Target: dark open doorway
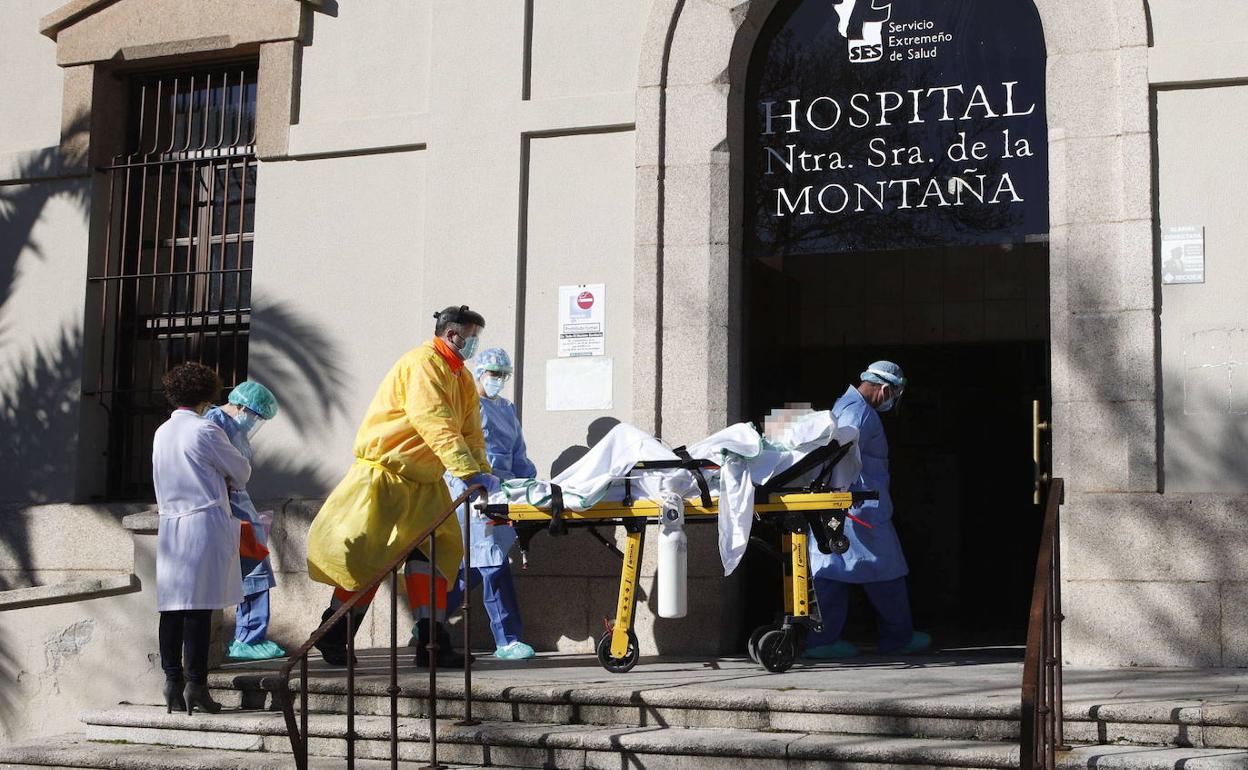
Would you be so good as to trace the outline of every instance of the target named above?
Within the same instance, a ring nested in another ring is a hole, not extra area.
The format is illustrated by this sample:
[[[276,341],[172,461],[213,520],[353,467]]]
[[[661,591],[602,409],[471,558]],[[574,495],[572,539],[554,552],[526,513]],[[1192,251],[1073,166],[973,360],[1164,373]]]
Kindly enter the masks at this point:
[[[787,402],[811,402],[816,409],[828,409],[870,362],[886,358],[902,365],[910,382],[900,408],[883,417],[890,448],[895,523],[910,567],[910,591],[916,626],[934,631],[941,646],[972,644],[1015,644],[1023,642],[1041,514],[1033,502],[1033,401],[1048,413],[1048,248],[1044,241],[1010,246],[942,248],[856,255],[814,255],[754,262],[750,265],[747,406],[752,420]],[[764,623],[778,573],[765,559],[751,559],[746,565],[750,595],[747,603]],[[867,642],[874,638],[872,614],[866,606],[852,612],[847,636]]]
[[[910,595],[916,626],[935,631],[940,645],[1022,642],[1041,523],[1033,495],[1033,403],[1047,415],[1049,396],[1048,156],[1043,28],[1033,0],[845,0],[781,0],[759,31],[746,78],[740,193],[745,310],[741,376],[748,418],[757,420],[788,401],[829,409],[870,363],[884,358],[901,364],[910,381],[900,410],[883,418],[891,457],[893,516],[910,569]],[[746,629],[773,620],[776,566],[754,555],[746,563]],[[848,638],[872,642],[872,612],[851,608]]]

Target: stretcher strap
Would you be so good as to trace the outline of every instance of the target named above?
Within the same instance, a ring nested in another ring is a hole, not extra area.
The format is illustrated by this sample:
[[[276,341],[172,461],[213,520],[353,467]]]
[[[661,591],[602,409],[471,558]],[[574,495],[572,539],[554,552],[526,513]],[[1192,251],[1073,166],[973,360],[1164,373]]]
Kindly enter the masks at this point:
[[[836,466],[845,456],[854,445],[855,441],[850,441],[843,445],[840,445],[838,451],[834,453],[821,472],[815,482],[812,488],[817,489],[827,489],[832,474]]]
[[[834,458],[833,465],[845,456],[838,441],[833,440],[827,445],[816,449],[789,468],[777,474],[769,481],[759,488],[764,491],[770,491],[785,488],[789,482],[802,476],[817,466]]]
[[[550,487],[551,500],[550,501],[550,522],[548,531],[551,536],[559,536],[566,535],[567,531],[567,525],[563,518],[565,508],[562,489],[559,485],[552,483]]]
[[[714,505],[710,494],[709,485],[701,469],[702,461],[693,459],[684,445],[671,450],[684,462],[684,466],[693,475],[699,489],[702,507],[709,508]]]

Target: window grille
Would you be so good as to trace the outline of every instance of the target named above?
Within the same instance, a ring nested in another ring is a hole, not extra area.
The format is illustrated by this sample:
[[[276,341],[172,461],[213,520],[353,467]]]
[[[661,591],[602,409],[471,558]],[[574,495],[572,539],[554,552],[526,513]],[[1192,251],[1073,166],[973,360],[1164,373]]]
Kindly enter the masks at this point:
[[[246,378],[251,299],[251,278],[256,180],[255,138],[257,73],[254,63],[187,72],[136,77],[131,81],[126,150],[104,169],[109,175],[109,219],[104,248],[89,277],[90,307],[98,309],[99,370],[92,391],[108,413],[108,496],[113,499],[151,498],[151,436],[169,414],[160,379],[169,366],[194,360],[215,368],[227,389]]]

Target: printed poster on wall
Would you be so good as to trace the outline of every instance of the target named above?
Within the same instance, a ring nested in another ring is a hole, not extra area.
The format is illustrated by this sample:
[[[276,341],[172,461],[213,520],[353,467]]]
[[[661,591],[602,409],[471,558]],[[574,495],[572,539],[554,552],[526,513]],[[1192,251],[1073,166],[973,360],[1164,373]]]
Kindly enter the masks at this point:
[[[605,355],[605,284],[582,284],[571,286],[560,286],[558,293],[558,347],[557,354],[559,358]]]
[[[1178,226],[1164,228],[1162,235],[1162,242],[1160,258],[1163,284],[1169,285],[1178,284],[1204,283],[1205,261],[1204,232],[1203,226]]]

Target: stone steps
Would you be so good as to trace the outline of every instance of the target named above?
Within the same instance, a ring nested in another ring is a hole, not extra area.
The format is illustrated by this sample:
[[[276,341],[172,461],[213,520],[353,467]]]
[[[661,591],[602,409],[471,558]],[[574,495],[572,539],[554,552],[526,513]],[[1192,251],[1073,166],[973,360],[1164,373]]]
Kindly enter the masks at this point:
[[[33,745],[0,747],[0,770],[82,770],[288,770],[292,765],[290,755],[257,753],[253,751],[205,750],[198,748],[180,748],[131,742],[95,742],[80,734],[53,737]],[[344,761],[337,757],[309,757],[309,770],[341,770]],[[390,762],[378,760],[361,760],[356,763],[357,770],[389,770]],[[400,763],[401,770],[421,770],[423,763]],[[448,770],[465,767],[453,764]]]
[[[899,767],[1017,768],[1019,750],[1015,743],[711,728],[595,726],[509,722],[488,722],[464,728],[446,719],[438,724],[439,758],[449,762],[490,766],[501,764],[532,768],[611,769],[626,767],[691,770],[812,768]],[[87,739],[165,745],[209,750],[250,751],[275,754],[291,752],[282,716],[272,712],[223,712],[217,715],[166,714],[163,707],[121,706],[82,714]],[[346,716],[338,714],[309,715],[309,753],[324,757],[345,757]],[[357,756],[376,759],[389,756],[389,718],[359,715],[355,722]],[[428,761],[428,720],[405,718],[399,720],[400,760],[408,762]]]
[[[940,697],[872,698],[868,694],[685,687],[671,689],[556,685],[508,685],[495,680],[474,681],[474,718],[487,721],[637,727],[662,726],[906,737],[915,736],[961,740],[1018,741],[1020,705],[1017,698],[958,701]],[[1187,701],[1166,701],[1086,705],[1066,703],[1064,722],[1067,742],[1079,744],[1109,744],[1166,745],[1201,748],[1248,748],[1248,703],[1213,704]],[[209,678],[216,698],[229,708],[275,708],[264,686],[266,675],[216,672]],[[310,677],[309,706],[313,712],[345,713],[345,679]],[[355,713],[380,716],[389,714],[388,680],[366,676],[356,682]],[[428,677],[407,675],[401,678],[400,716],[427,717]],[[462,679],[440,679],[439,717],[463,717]]]
[[[710,662],[660,661],[641,675],[612,676],[573,656],[506,666],[494,663],[474,672],[474,716],[485,723],[468,727],[453,724],[462,714],[462,673],[444,672],[439,676],[439,760],[463,766],[603,770],[620,768],[762,770],[833,768],[1017,768],[1019,707],[1015,665],[949,670],[936,664],[904,667],[812,667],[782,675],[764,675],[729,658]],[[83,714],[84,734],[0,754],[0,766],[104,768],[260,768],[293,766],[284,720],[272,703],[273,664],[233,667],[212,673],[209,683],[227,711],[217,715],[167,714],[159,704],[126,704]],[[1132,674],[1150,682],[1146,688],[1111,671],[1113,689],[1099,684],[1065,704],[1067,740],[1080,745],[1059,759],[1061,768],[1101,767],[1128,770],[1244,770],[1248,765],[1248,700],[1237,700],[1235,686],[1192,687],[1189,672]],[[346,675],[317,661],[308,670],[312,768],[342,767],[346,748]],[[380,769],[376,762],[389,756],[389,668],[370,652],[356,677],[356,754],[363,770]],[[405,665],[399,669],[400,759],[413,768],[428,762],[427,673]],[[1210,692],[1202,700],[1182,700],[1179,693]]]
[[[439,723],[439,759],[455,767],[561,768],[568,770],[617,770],[622,767],[668,770],[756,769],[761,770],[875,770],[879,768],[1018,768],[1018,749],[1015,743],[740,730],[717,728],[625,727],[492,723],[463,728],[448,721]],[[216,715],[167,714],[161,707],[122,706],[83,714],[86,734],[0,751],[0,768],[23,767],[135,770],[206,768],[210,770],[260,770],[291,766],[290,747],[280,715],[268,712],[226,712]],[[1091,767],[1131,770],[1241,770],[1248,766],[1248,751],[1134,746],[1084,746],[1061,756],[1058,767],[1068,770]],[[309,718],[311,767],[316,770],[342,766],[345,749],[345,716],[315,713]],[[389,719],[367,715],[356,719],[358,768],[380,770],[389,751]],[[419,767],[428,760],[427,721],[407,718],[399,720],[401,767]]]

